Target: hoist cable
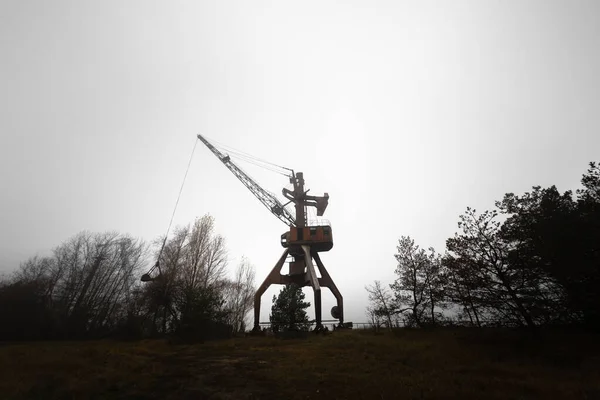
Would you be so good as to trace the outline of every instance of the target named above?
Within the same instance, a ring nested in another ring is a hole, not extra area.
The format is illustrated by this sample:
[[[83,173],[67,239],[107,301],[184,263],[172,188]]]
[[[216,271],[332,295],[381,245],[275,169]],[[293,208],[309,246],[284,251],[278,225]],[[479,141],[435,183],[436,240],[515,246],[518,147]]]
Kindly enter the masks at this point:
[[[182,192],[185,182],[186,178],[188,174],[193,157],[198,141],[198,139],[196,139],[192,152],[190,156],[182,183],[179,192],[175,205],[163,242],[157,260],[157,266],[159,261],[166,243],[170,230],[178,205]]]
[[[293,170],[270,162],[259,158],[250,154],[234,148],[230,146],[224,144],[216,140],[207,137],[207,139],[210,139],[214,146],[219,150],[228,154],[230,157],[238,159],[262,168],[282,175],[288,177],[290,176],[289,171],[293,171]],[[282,172],[285,170],[287,172]]]
[[[250,156],[244,155],[246,154],[241,154],[234,151],[229,151],[225,149],[222,149],[228,154],[234,157],[250,162],[257,164],[255,165],[260,165],[266,168],[268,168],[274,170],[281,170],[281,168],[275,167],[268,163],[261,161],[258,160]]]
[[[277,165],[243,153],[228,149],[222,147],[222,150],[231,156],[236,157],[245,161],[285,176],[289,176],[289,170],[283,167]]]
[[[268,166],[264,165],[253,160],[233,153],[226,153],[232,158],[243,161],[267,170],[284,176],[289,177],[289,173],[282,172],[281,170]]]
[[[238,150],[230,146],[224,144],[213,139],[209,138],[212,142],[218,145],[217,147],[220,147],[230,152],[234,152],[239,154],[244,155],[257,161],[277,167],[288,171],[292,171],[292,169],[267,161],[251,155],[251,154]]]

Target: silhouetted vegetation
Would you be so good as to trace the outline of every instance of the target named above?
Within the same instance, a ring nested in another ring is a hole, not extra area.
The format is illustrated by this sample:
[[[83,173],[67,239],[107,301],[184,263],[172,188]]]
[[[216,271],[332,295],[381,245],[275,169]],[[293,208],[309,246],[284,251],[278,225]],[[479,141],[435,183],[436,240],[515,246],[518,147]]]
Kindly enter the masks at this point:
[[[446,241],[446,251],[443,256],[430,249],[426,252],[418,247],[410,237],[401,237],[397,248],[397,279],[389,287],[390,291],[379,282],[367,287],[371,303],[366,312],[375,324],[392,326],[403,320],[404,324],[419,326],[446,324],[451,320],[479,327],[487,325],[535,328],[542,326],[579,326],[595,330],[600,329],[600,165],[592,162],[581,180],[582,186],[574,196],[572,191],[560,193],[555,186],[544,188],[537,186],[520,196],[510,193],[495,204],[496,208],[479,213],[468,206],[457,225],[462,231]]]
[[[581,180],[582,188],[562,193],[554,186],[544,188],[536,186],[524,194],[507,193],[492,209],[480,212],[468,207],[459,222],[460,232],[447,240],[444,255],[431,248],[423,250],[408,236],[400,237],[397,248],[397,279],[389,286],[376,282],[367,288],[371,304],[366,311],[374,326],[427,326],[457,324],[480,327],[487,326],[528,327],[569,326],[600,330],[600,164],[590,163]],[[245,318],[252,306],[254,271],[244,259],[231,279],[227,277],[225,238],[214,233],[214,220],[207,215],[186,226],[177,228],[160,251],[142,241],[116,232],[99,233],[81,232],[56,247],[49,257],[34,257],[24,262],[17,271],[0,282],[0,340],[26,340],[119,337],[132,339],[172,336],[201,339],[246,331]],[[274,329],[305,329],[308,322],[305,310],[308,306],[301,289],[292,285],[283,289],[274,302],[270,318]],[[141,283],[139,279],[151,258],[158,259],[160,273],[149,282]]]
[[[247,260],[242,260],[232,280],[226,277],[226,251],[223,237],[214,234],[214,220],[209,216],[204,216],[190,225],[176,229],[172,238],[165,242],[164,250],[160,254],[160,272],[151,282],[141,283],[140,278],[148,264],[150,247],[141,240],[117,233],[96,233],[82,232],[55,248],[49,257],[35,257],[24,262],[14,274],[0,283],[0,340],[73,339],[112,337],[139,339],[144,337],[171,336],[200,339],[226,335],[245,330],[245,318],[252,305],[254,272]]]
[[[276,332],[285,330],[292,331],[307,331],[309,327],[309,321],[306,309],[310,306],[310,302],[305,302],[305,295],[300,286],[294,284],[290,284],[283,287],[278,295],[273,297],[273,302],[270,317],[271,328]]]

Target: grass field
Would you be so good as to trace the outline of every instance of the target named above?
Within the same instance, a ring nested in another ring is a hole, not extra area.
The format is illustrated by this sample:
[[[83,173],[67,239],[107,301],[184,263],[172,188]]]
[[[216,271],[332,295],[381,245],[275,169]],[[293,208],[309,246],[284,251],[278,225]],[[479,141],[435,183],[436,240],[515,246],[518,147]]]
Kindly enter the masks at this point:
[[[267,337],[250,337],[188,345],[171,345],[164,341],[119,342],[109,341],[75,342],[5,343],[0,346],[0,399],[345,399],[600,399],[600,347],[596,336],[571,333],[551,333],[535,339],[521,333],[508,331],[450,330],[435,331],[401,330],[393,333],[377,334],[367,331],[336,332],[326,336],[311,336],[307,339],[284,340]]]

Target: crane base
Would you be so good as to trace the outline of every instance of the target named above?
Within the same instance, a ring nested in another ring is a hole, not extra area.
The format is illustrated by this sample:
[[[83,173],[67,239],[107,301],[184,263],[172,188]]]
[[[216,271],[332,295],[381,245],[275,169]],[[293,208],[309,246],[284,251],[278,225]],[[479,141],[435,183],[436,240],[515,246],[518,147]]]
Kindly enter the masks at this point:
[[[273,284],[288,285],[294,283],[301,287],[308,286],[312,286],[314,293],[316,331],[323,330],[322,320],[321,299],[321,287],[326,287],[330,289],[337,301],[336,314],[332,317],[339,319],[341,325],[344,321],[343,310],[343,298],[332,279],[320,258],[318,251],[313,251],[309,245],[301,245],[303,256],[295,256],[295,260],[290,263],[290,274],[285,275],[281,274],[281,270],[289,253],[289,249],[285,249],[282,255],[265,280],[257,290],[254,299],[254,331],[260,330],[260,314],[261,298],[265,291]],[[315,261],[321,277],[317,276],[312,260]]]

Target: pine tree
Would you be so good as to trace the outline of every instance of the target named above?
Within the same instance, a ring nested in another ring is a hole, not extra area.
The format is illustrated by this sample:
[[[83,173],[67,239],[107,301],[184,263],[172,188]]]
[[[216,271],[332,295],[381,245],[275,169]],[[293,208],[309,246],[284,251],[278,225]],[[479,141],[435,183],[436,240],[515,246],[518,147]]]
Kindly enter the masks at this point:
[[[310,303],[305,301],[305,295],[302,291],[302,288],[294,284],[284,286],[278,296],[274,296],[272,305],[270,318],[271,326],[274,331],[291,330],[308,330],[309,326],[309,321],[306,309],[310,307]]]

